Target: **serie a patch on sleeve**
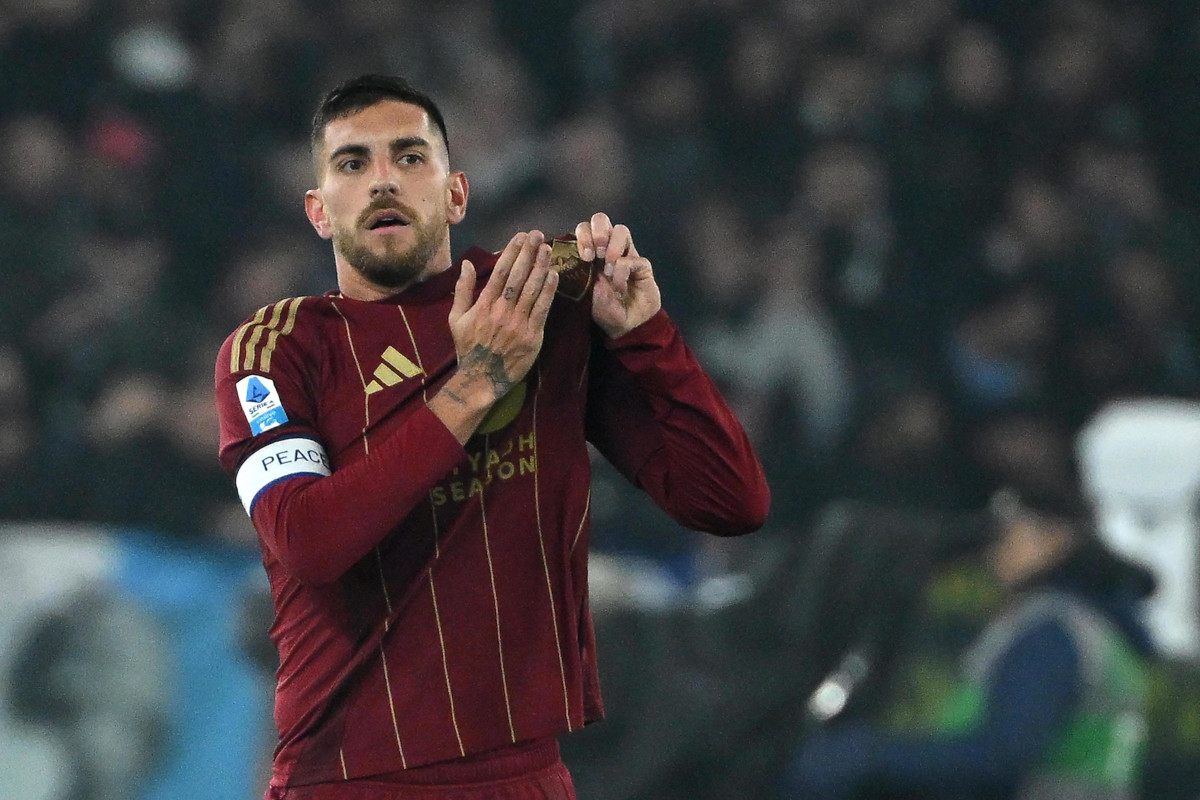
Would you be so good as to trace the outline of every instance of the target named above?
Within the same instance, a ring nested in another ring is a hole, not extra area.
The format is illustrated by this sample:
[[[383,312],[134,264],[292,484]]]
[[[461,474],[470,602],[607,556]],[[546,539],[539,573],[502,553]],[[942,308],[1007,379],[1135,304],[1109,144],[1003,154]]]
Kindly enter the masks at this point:
[[[277,440],[255,451],[247,457],[237,471],[236,482],[238,493],[248,514],[251,512],[254,502],[263,491],[279,481],[302,475],[327,476],[331,474],[331,467],[326,452],[320,443],[310,438],[295,437]]]
[[[239,400],[243,411],[248,421],[252,434],[258,434],[287,422],[288,418],[275,385],[271,379],[256,375],[250,375],[239,380],[236,385]]]

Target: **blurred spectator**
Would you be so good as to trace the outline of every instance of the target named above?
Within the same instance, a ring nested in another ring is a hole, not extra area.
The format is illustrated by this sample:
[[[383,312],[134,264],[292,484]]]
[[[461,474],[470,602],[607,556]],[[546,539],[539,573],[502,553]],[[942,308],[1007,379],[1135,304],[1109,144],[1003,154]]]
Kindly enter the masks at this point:
[[[1069,427],[1051,414],[1016,407],[999,411],[980,420],[972,429],[972,438],[969,444],[972,457],[978,466],[983,483],[990,488],[1010,484],[1038,486],[1047,493],[1066,494],[1075,491],[1072,464],[1073,437]]]
[[[1126,798],[1134,795],[1144,754],[1147,674],[1145,660],[1151,653],[1149,639],[1135,612],[1137,601],[1151,593],[1154,581],[1148,572],[1116,557],[1093,535],[1077,498],[1037,488],[1003,490],[992,503],[998,537],[988,551],[987,566],[1011,596],[963,657],[962,679],[928,734],[896,735],[864,722],[850,722],[817,732],[805,742],[791,769],[784,796],[817,800],[870,796],[937,798]]]
[[[51,115],[36,113],[13,113],[0,123],[0,188],[4,200],[0,204],[0,246],[4,251],[6,292],[0,293],[0,333],[27,348],[27,325],[69,280],[88,214],[75,182],[79,166],[78,144],[67,127]]]
[[[20,353],[15,347],[0,340],[0,487],[0,518],[12,518],[24,514],[40,513],[45,516],[52,508],[44,504],[37,508],[26,507],[23,503],[39,489],[39,478],[43,478],[38,461],[41,438],[31,404],[33,397],[32,388],[26,368]]]
[[[107,439],[82,430],[136,428],[85,423],[83,415],[124,409],[131,378],[162,404],[177,401],[191,347],[245,313],[253,298],[319,292],[320,262],[291,210],[311,181],[305,142],[282,138],[308,117],[314,88],[353,70],[401,71],[436,89],[460,134],[450,148],[483,197],[464,223],[471,238],[500,243],[517,223],[562,229],[561,209],[603,207],[621,218],[664,220],[641,235],[682,324],[705,331],[705,356],[719,366],[763,442],[778,443],[778,476],[812,476],[810,458],[837,459],[837,475],[869,475],[893,458],[870,431],[891,415],[940,408],[925,420],[948,419],[950,442],[970,437],[979,415],[1017,403],[1038,405],[1070,428],[1112,395],[1139,392],[1195,395],[1198,344],[1189,313],[1200,284],[1185,268],[1200,241],[1192,184],[1179,178],[1195,99],[1173,82],[1200,73],[1197,18],[1183,8],[1092,0],[1014,6],[950,1],[640,3],[618,0],[482,0],[328,3],[272,0],[207,5],[188,0],[145,3],[39,0],[0,14],[0,62],[12,76],[0,122],[0,237],[7,263],[0,329],[24,365],[34,430],[62,474],[85,476],[84,455]],[[922,376],[929,392],[876,403],[863,367]],[[963,486],[983,486],[985,467],[969,455],[957,468]],[[844,487],[874,485],[830,476],[812,500]],[[87,517],[86,503],[74,496],[58,506],[64,515]],[[419,37],[404,21],[414,15],[431,21]],[[851,424],[865,440],[842,452]]]
[[[762,444],[778,437],[795,448],[788,457],[819,460],[829,456],[839,443],[852,409],[852,365],[839,335],[816,289],[821,262],[812,240],[802,231],[781,228],[762,240],[752,235],[749,221],[729,199],[705,197],[687,218],[687,227],[697,233],[687,243],[688,262],[695,271],[702,312],[697,323],[697,348],[716,377],[729,385],[734,395],[745,399],[741,410]],[[772,401],[786,402],[787,411],[781,415]],[[795,420],[794,428],[778,422],[779,418]]]
[[[842,463],[842,470],[830,488],[834,496],[898,508],[925,509],[937,508],[964,509],[978,504],[975,490],[964,467],[949,400],[934,387],[917,378],[879,376],[869,373],[867,378],[879,385],[863,392],[862,408],[847,443],[849,457]]]
[[[947,346],[949,364],[959,403],[969,415],[992,411],[1008,405],[1035,403],[1050,398],[1055,366],[1053,345],[1056,341],[1057,311],[1053,298],[1041,283],[1026,281],[1014,285],[1002,293],[987,297],[953,329]]]
[[[236,242],[225,272],[219,276],[205,311],[209,330],[220,330],[216,326],[226,322],[231,329],[258,309],[281,298],[320,293],[328,284],[327,265],[321,245],[314,243],[312,237],[296,238],[288,228],[274,227],[259,231]]]

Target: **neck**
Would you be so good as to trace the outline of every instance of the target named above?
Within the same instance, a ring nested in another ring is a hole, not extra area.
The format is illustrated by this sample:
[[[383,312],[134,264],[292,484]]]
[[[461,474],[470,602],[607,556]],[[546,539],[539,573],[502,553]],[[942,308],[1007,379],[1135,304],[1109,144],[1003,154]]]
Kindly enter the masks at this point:
[[[397,286],[386,286],[373,282],[348,263],[339,253],[335,253],[335,266],[339,291],[345,298],[369,302],[392,297],[449,269],[451,265],[448,241],[429,261],[423,270],[412,279]]]
[[[350,274],[339,275],[338,284],[339,292],[346,298],[370,302],[383,299],[397,295],[439,273],[449,268],[449,264],[435,268],[428,268],[413,279],[398,286],[385,286],[372,282],[356,271],[350,269]]]

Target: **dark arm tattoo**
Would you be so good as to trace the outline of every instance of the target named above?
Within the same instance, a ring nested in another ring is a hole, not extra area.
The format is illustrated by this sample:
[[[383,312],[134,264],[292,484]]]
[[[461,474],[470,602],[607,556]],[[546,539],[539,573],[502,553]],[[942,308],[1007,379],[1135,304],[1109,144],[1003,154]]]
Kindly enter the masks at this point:
[[[483,376],[490,381],[497,399],[504,396],[510,389],[514,382],[508,375],[501,356],[482,345],[476,345],[460,360],[460,368],[471,377]]]

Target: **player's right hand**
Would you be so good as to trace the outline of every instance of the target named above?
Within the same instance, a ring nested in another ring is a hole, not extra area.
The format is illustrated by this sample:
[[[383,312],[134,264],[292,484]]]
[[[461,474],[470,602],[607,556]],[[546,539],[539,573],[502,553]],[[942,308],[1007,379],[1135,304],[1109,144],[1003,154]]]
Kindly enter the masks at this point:
[[[476,277],[474,265],[464,260],[448,320],[457,352],[460,372],[474,385],[490,388],[490,402],[497,400],[528,373],[542,346],[546,320],[557,288],[558,276],[549,267],[550,249],[541,231],[517,233],[502,252],[486,285],[473,301]]]

